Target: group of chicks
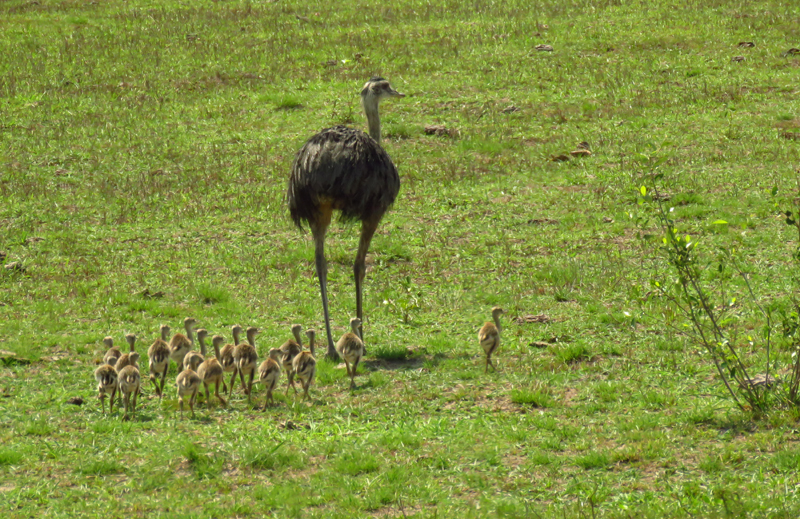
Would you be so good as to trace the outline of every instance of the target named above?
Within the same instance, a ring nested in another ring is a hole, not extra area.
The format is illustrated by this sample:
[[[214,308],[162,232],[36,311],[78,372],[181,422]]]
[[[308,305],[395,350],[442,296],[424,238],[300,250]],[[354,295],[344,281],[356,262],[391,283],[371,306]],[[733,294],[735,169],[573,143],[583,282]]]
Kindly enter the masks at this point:
[[[170,361],[177,363],[179,372],[176,383],[180,412],[183,417],[184,400],[187,400],[193,417],[195,404],[201,385],[205,388],[206,404],[210,406],[209,385],[214,385],[215,395],[224,407],[228,404],[218,391],[221,383],[230,400],[238,374],[249,403],[256,372],[259,376],[258,383],[265,385],[267,393],[263,409],[274,402],[272,394],[278,383],[282,369],[287,375],[287,393],[290,386],[298,393],[293,381],[296,376],[303,387],[304,393],[303,400],[309,398],[308,392],[316,373],[316,360],[314,356],[315,331],[310,329],[306,331],[310,349],[304,350],[301,336],[302,326],[296,323],[291,329],[294,338],[287,341],[279,348],[271,348],[267,359],[258,365],[258,356],[255,345],[255,337],[259,332],[258,328],[250,327],[245,330],[247,342],[240,342],[242,327],[236,324],[232,328],[234,343],[222,346],[225,340],[220,334],[212,337],[214,356],[207,356],[205,340],[209,332],[204,329],[193,330],[198,321],[188,316],[184,321],[185,334],[179,333],[169,338],[170,328],[167,324],[160,327],[160,336],[148,349],[150,380],[161,401]],[[113,412],[114,399],[118,391],[124,407],[124,420],[135,416],[136,400],[141,391],[142,381],[138,363],[140,356],[135,350],[136,336],[128,333],[125,337],[131,350],[126,354],[113,345],[113,337],[106,337],[103,341],[107,348],[102,364],[94,372],[102,409],[105,414],[105,396],[110,396],[110,413]],[[350,321],[351,331],[343,335],[336,344],[336,350],[345,362],[351,388],[355,386],[354,379],[358,365],[366,350],[360,335],[361,320],[353,317]],[[231,373],[230,383],[226,385],[224,378],[226,373]],[[195,332],[200,351],[195,350]]]
[[[230,400],[238,374],[249,404],[256,371],[259,376],[258,382],[264,385],[267,392],[263,409],[274,402],[272,392],[277,386],[282,370],[287,374],[287,393],[290,386],[297,393],[293,378],[298,378],[304,389],[303,400],[309,398],[308,391],[316,375],[315,342],[316,330],[310,329],[306,331],[310,349],[304,350],[301,336],[302,326],[298,324],[292,325],[291,330],[294,338],[287,341],[279,348],[270,349],[267,359],[257,366],[258,356],[255,345],[255,337],[259,332],[258,328],[250,327],[245,330],[247,342],[240,342],[242,327],[236,324],[232,328],[234,343],[222,346],[225,340],[220,334],[212,337],[214,356],[207,356],[205,340],[209,332],[204,329],[193,330],[198,321],[188,316],[184,321],[185,334],[179,333],[169,338],[170,328],[167,324],[160,327],[160,336],[148,349],[150,380],[160,401],[163,396],[163,391],[171,359],[176,363],[180,372],[176,379],[177,396],[182,417],[185,398],[194,417],[194,405],[202,383],[205,391],[206,404],[210,406],[209,385],[214,384],[215,395],[224,407],[228,404],[218,391],[221,383]],[[103,341],[107,348],[102,364],[94,372],[102,409],[105,414],[105,396],[110,395],[110,413],[112,412],[116,393],[120,392],[124,408],[124,418],[135,417],[136,400],[141,391],[141,376],[138,363],[140,356],[135,350],[136,335],[128,333],[125,337],[131,350],[126,354],[113,345],[113,337],[105,337]],[[361,320],[353,317],[350,321],[351,330],[343,335],[336,344],[336,350],[344,361],[352,389],[358,365],[367,351],[360,335]],[[478,340],[486,355],[486,373],[490,366],[496,370],[490,358],[499,348],[501,327],[499,316],[505,311],[495,306],[492,310],[493,322],[486,322],[479,331]],[[194,350],[195,332],[201,351]],[[231,373],[229,385],[224,382],[225,373]]]

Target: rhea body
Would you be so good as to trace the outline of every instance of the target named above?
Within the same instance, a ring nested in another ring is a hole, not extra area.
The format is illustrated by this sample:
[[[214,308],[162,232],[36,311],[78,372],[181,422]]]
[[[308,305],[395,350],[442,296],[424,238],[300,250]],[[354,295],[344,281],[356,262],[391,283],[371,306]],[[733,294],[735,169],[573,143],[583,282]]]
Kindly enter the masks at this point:
[[[492,317],[494,322],[486,322],[479,331],[478,336],[479,343],[486,355],[486,364],[485,373],[488,371],[490,365],[496,372],[496,368],[491,360],[492,354],[496,352],[500,343],[500,334],[502,329],[499,317],[504,312],[502,308],[498,307],[492,307]]]
[[[336,348],[346,365],[347,373],[350,378],[350,389],[355,387],[354,379],[356,375],[357,367],[361,359],[365,353],[365,346],[359,335],[360,325],[360,319],[356,317],[350,320],[351,331],[344,334],[336,344]]]
[[[248,395],[248,402],[250,402],[250,397],[254,376],[257,366],[258,357],[255,345],[255,335],[259,333],[258,327],[248,327],[246,331],[247,342],[237,345],[233,352],[233,356],[236,369],[239,374],[243,390]],[[245,383],[245,378],[246,374],[249,378],[247,383]]]
[[[150,374],[149,379],[153,384],[160,401],[163,396],[163,389],[169,365],[170,353],[168,340],[169,340],[170,327],[167,325],[160,325],[160,331],[161,337],[155,340],[152,345],[148,348],[149,370]],[[161,379],[160,384],[156,381],[159,377]]]
[[[276,348],[270,349],[268,358],[262,362],[258,369],[259,373],[259,381],[266,389],[267,393],[264,405],[264,410],[266,410],[268,404],[274,404],[273,392],[279,382],[281,370],[281,358],[282,354],[280,349]]]
[[[328,342],[327,355],[334,360],[337,356],[331,333],[327,291],[327,263],[324,252],[325,237],[334,211],[339,210],[342,220],[360,220],[362,224],[360,240],[353,268],[356,290],[357,317],[363,321],[362,302],[362,290],[366,269],[366,257],[371,240],[383,216],[394,201],[400,189],[399,174],[389,155],[380,145],[381,135],[378,105],[381,100],[390,97],[404,97],[383,78],[374,77],[364,85],[361,94],[362,104],[367,118],[369,135],[360,130],[339,126],[325,129],[310,138],[298,152],[293,164],[288,185],[287,199],[291,217],[296,225],[302,229],[304,221],[311,230],[315,246],[315,261],[322,302]]]

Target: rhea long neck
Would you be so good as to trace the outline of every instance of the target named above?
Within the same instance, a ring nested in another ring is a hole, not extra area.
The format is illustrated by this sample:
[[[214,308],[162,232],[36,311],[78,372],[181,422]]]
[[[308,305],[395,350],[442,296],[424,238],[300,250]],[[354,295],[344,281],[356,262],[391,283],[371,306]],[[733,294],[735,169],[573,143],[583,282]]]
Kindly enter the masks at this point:
[[[379,98],[376,96],[368,95],[363,97],[362,98],[362,104],[367,118],[368,126],[368,133],[376,142],[380,143],[381,137],[380,120],[378,108]]]
[[[494,322],[499,334],[502,330],[502,328],[499,317],[499,314],[494,314],[493,317]]]

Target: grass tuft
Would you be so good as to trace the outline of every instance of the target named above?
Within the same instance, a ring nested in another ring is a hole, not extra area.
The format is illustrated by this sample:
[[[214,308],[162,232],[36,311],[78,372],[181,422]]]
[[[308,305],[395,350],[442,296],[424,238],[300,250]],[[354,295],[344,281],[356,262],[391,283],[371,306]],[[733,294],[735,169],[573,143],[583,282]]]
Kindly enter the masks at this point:
[[[557,349],[555,353],[557,359],[562,362],[568,364],[572,364],[585,361],[590,361],[593,359],[593,355],[588,345],[581,342],[575,342],[563,346]]]
[[[577,466],[586,470],[602,469],[607,467],[612,463],[612,459],[610,455],[603,451],[592,451],[583,456],[577,457],[574,461]]]
[[[402,361],[408,359],[410,355],[408,350],[404,345],[400,344],[390,345],[382,345],[375,347],[370,347],[370,354],[376,358],[388,361]]]
[[[201,302],[208,305],[219,304],[224,304],[230,302],[230,293],[224,288],[205,283],[197,284],[196,291]]]
[[[350,476],[356,476],[361,474],[374,472],[380,469],[380,465],[376,457],[370,454],[360,451],[355,451],[343,454],[338,457],[334,464],[335,470],[342,474]]]
[[[23,454],[15,450],[7,448],[2,448],[4,449],[0,449],[0,466],[9,465],[15,465],[19,463],[23,460]]]
[[[268,444],[262,444],[257,446],[248,446],[245,450],[241,457],[241,462],[245,465],[256,469],[273,471],[291,468],[300,469],[304,467],[306,463],[306,458],[303,453],[292,447],[280,444],[274,448]]]
[[[540,389],[516,389],[511,391],[511,401],[516,404],[525,405],[529,405],[536,408],[546,408],[553,407],[554,401],[552,397],[547,392]]]
[[[124,468],[120,463],[115,460],[98,459],[100,460],[95,460],[85,465],[80,468],[80,473],[87,475],[101,476],[113,474],[124,473]]]
[[[25,426],[25,434],[31,436],[49,436],[53,431],[51,426],[46,419],[37,419],[30,422]]]
[[[182,450],[182,454],[198,479],[211,479],[217,477],[221,473],[223,462],[221,456],[213,455],[203,454],[195,443],[190,442],[185,444]]]

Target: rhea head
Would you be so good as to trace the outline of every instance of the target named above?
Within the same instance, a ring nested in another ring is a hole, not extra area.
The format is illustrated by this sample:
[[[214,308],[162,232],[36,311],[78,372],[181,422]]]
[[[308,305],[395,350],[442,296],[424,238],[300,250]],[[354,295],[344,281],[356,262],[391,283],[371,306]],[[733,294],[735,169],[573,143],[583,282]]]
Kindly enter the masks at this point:
[[[373,99],[377,101],[387,97],[404,97],[405,95],[393,89],[388,81],[383,78],[378,76],[374,76],[365,84],[361,92],[362,100],[366,102]]]

